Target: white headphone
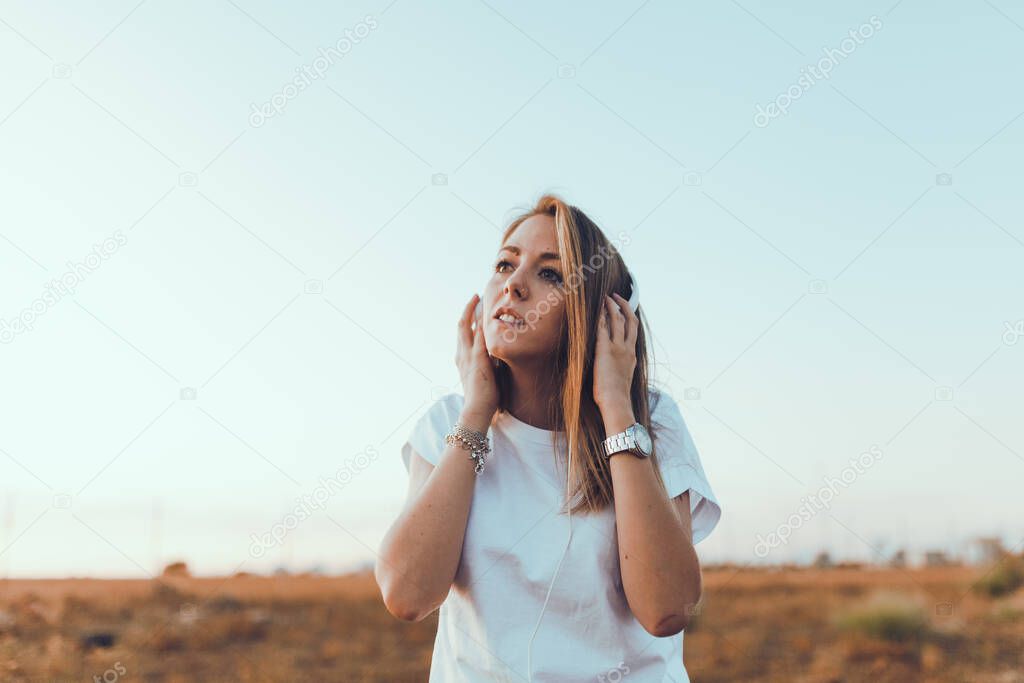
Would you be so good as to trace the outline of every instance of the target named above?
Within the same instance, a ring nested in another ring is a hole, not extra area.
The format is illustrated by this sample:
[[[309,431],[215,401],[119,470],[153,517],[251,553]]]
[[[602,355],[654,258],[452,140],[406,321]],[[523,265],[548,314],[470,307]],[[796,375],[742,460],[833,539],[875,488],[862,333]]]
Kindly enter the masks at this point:
[[[573,533],[572,520],[572,506],[570,501],[568,513],[569,531],[564,549],[558,563],[545,597],[539,617],[530,638],[527,649],[527,664],[528,680],[532,683],[532,647],[534,639],[538,631],[548,603],[554,584],[571,543]],[[632,310],[636,312],[639,305],[638,285],[635,276],[630,275],[631,293],[628,302]]]
[[[639,305],[639,298],[638,285],[635,277],[630,273],[631,294],[628,303],[635,314]]]

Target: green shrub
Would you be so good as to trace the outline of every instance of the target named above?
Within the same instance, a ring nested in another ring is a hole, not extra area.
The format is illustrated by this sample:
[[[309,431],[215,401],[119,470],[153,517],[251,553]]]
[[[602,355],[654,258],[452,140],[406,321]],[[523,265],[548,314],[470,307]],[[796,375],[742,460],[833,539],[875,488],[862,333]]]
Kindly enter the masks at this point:
[[[1011,594],[1024,584],[1024,560],[1014,556],[1008,556],[992,568],[972,585],[975,591],[986,596],[996,598]]]
[[[920,642],[928,635],[930,629],[924,612],[919,606],[904,600],[889,598],[884,598],[850,611],[838,618],[838,626],[841,631],[858,634],[884,641],[897,643]]]
[[[1024,610],[1018,609],[1008,605],[1004,605],[998,609],[992,617],[993,620],[997,622],[1012,623],[1024,621]]]

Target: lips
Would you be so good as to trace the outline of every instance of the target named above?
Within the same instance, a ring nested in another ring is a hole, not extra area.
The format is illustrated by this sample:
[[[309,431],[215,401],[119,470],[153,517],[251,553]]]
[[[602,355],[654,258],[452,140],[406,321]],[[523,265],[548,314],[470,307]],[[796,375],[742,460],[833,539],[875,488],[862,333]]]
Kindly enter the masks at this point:
[[[503,325],[513,329],[520,330],[525,329],[526,323],[524,319],[516,312],[512,309],[507,307],[500,307],[492,317]]]

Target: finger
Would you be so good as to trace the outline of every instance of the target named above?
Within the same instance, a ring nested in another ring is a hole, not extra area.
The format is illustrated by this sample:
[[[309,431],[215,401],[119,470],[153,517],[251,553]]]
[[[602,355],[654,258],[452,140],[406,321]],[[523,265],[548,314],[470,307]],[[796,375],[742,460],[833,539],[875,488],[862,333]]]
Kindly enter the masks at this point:
[[[472,350],[474,354],[481,355],[486,353],[486,343],[484,338],[483,327],[481,324],[477,324],[474,330],[473,337]]]
[[[473,332],[474,312],[476,304],[479,300],[479,296],[475,293],[466,305],[462,314],[458,322],[458,339],[461,344],[467,347],[471,346],[473,342]]]
[[[489,358],[490,354],[487,350],[487,337],[483,333],[483,326],[478,324],[477,329],[476,339],[473,344],[473,353],[479,353],[481,358]]]
[[[605,338],[610,341],[614,340],[614,332],[612,324],[613,317],[607,297],[604,298],[602,309],[602,313],[605,323]]]
[[[615,292],[613,295],[618,302],[626,320],[625,333],[625,340],[628,344],[635,343],[639,324],[639,320],[629,303],[625,298]]]
[[[608,313],[606,304],[602,306],[598,313],[598,328],[597,343],[600,347],[605,341],[609,340],[610,336],[608,321]]]
[[[607,302],[610,312],[611,319],[610,322],[612,330],[612,341],[624,341],[625,337],[625,318],[616,300],[611,297],[607,297]]]
[[[597,348],[602,350],[611,338],[611,326],[608,325],[608,309],[606,305],[602,305],[597,314]]]

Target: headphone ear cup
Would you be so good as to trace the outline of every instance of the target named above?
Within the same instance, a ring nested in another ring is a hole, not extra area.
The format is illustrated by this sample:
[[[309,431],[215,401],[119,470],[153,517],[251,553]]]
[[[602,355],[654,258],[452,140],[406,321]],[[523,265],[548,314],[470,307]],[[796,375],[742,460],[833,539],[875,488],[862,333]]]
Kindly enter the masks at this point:
[[[639,298],[638,287],[635,278],[631,278],[630,282],[631,286],[631,294],[628,303],[635,314],[638,309],[639,303]]]

